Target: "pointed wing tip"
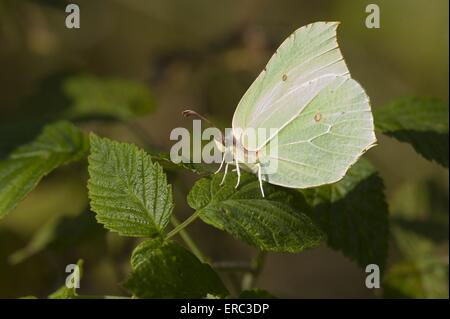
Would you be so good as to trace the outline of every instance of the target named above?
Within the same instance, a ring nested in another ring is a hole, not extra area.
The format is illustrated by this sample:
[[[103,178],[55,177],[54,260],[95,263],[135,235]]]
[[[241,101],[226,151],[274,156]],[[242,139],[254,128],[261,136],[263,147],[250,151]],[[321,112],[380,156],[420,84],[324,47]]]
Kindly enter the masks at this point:
[[[342,22],[340,21],[315,21],[317,22],[312,22],[307,24],[303,26],[296,30],[298,31],[302,29],[307,29],[312,28],[315,24],[316,26],[319,25],[330,26],[334,28],[335,31]]]
[[[336,30],[339,26],[340,26],[342,22],[340,21],[331,21],[329,22],[325,22],[325,24],[330,24],[334,26]]]
[[[306,26],[316,24],[326,24],[339,26],[342,22],[340,21],[315,21],[317,22],[313,22],[306,25]]]

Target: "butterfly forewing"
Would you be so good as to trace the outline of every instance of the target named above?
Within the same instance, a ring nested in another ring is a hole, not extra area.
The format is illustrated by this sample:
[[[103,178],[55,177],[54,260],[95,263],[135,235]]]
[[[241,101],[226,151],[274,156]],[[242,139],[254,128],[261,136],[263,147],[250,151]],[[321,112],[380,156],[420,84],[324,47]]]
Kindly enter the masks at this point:
[[[300,28],[284,41],[270,60],[265,68],[247,91],[239,103],[233,118],[233,128],[236,132],[235,137],[241,140],[244,146],[250,150],[256,150],[262,148],[272,137],[268,134],[267,138],[259,139],[255,146],[246,144],[246,139],[241,137],[237,131],[241,132],[248,128],[276,129],[281,130],[291,121],[297,117],[315,96],[338,76],[349,77],[349,73],[337,43],[336,34],[337,22],[318,22]]]

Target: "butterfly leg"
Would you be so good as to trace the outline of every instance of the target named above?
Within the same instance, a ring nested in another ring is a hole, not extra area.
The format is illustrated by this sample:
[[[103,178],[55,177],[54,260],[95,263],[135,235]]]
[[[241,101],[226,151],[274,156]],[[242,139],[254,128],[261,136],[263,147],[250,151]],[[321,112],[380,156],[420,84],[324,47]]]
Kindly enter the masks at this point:
[[[223,158],[221,162],[220,166],[217,171],[214,172],[214,174],[216,174],[220,172],[222,168],[225,161],[226,154],[224,152],[223,157]]]
[[[224,182],[228,171],[228,167],[229,165],[227,162],[225,165],[225,169],[223,177],[221,182],[220,185],[223,185]]]
[[[237,182],[235,188],[237,188],[238,187],[240,183],[240,179],[241,175],[240,172],[239,163],[237,159],[235,159],[236,168],[237,178]]]
[[[262,180],[261,169],[261,165],[260,163],[256,164],[258,165],[258,178],[260,186],[260,190],[261,190],[262,197],[266,197],[265,196],[263,188]]]

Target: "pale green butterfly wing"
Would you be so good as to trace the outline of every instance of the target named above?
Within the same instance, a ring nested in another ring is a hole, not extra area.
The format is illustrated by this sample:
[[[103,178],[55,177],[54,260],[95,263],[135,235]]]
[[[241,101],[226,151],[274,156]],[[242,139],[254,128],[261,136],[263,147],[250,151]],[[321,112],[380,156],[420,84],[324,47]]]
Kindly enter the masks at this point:
[[[239,103],[234,115],[232,124],[235,137],[249,150],[259,149],[271,138],[257,140],[257,145],[247,145],[245,137],[240,136],[240,129],[253,128],[276,128],[281,129],[301,113],[303,109],[318,93],[338,76],[349,77],[349,72],[339,49],[336,37],[337,22],[316,22],[300,28],[284,41],[270,60],[267,65],[247,91]]]
[[[368,97],[361,86],[353,79],[338,77],[321,90],[304,108],[300,115],[279,131],[277,137],[268,142],[260,151],[266,156],[263,161],[269,160],[277,165],[274,173],[267,174],[262,167],[262,178],[272,184],[295,188],[307,188],[335,182],[341,179],[347,171],[367,149],[373,146],[376,140],[372,115]],[[277,155],[271,155],[274,148],[277,148]]]

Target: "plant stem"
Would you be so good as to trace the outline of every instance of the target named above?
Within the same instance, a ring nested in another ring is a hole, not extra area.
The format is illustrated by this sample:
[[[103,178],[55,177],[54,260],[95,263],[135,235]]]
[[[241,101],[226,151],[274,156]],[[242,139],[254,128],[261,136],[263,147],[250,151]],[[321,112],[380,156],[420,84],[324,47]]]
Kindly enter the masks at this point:
[[[79,295],[72,298],[75,299],[132,299],[132,297],[124,296],[119,296],[101,295]]]
[[[190,249],[195,256],[201,261],[204,262],[205,258],[203,254],[193,240],[189,234],[185,229],[181,229],[180,231],[179,229],[179,235]],[[172,223],[175,228],[174,229],[180,225],[180,223],[176,217],[172,215],[171,220]]]
[[[253,263],[252,270],[243,275],[242,282],[242,290],[246,290],[251,289],[254,287],[255,283],[263,268],[266,257],[266,252],[261,251],[260,250],[258,254],[255,258],[252,263]]]
[[[186,227],[191,223],[199,216],[200,212],[200,210],[198,210],[195,212],[185,220],[183,222],[179,224],[173,229],[168,233],[166,238],[168,239],[174,236]]]
[[[228,272],[252,272],[253,270],[253,266],[252,264],[248,262],[230,261],[224,261],[220,262],[216,262],[212,264],[213,268],[219,271]]]

